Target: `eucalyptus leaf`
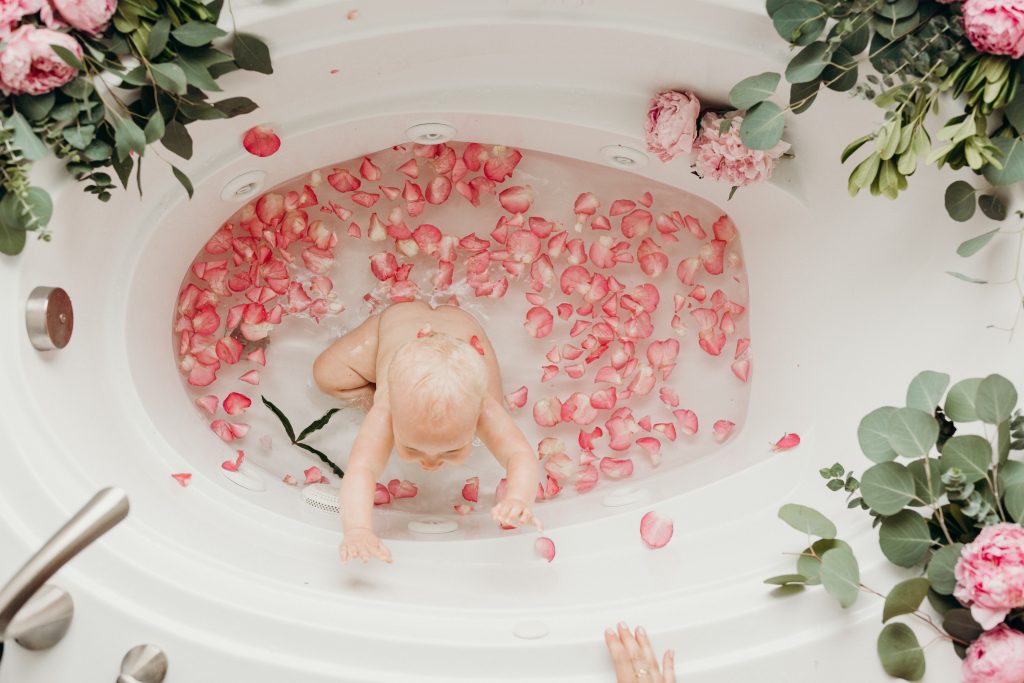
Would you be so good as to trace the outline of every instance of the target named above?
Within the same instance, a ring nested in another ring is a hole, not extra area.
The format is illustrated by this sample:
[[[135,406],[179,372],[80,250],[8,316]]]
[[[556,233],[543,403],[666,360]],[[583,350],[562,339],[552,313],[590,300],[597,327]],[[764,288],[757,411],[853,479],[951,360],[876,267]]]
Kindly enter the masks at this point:
[[[928,564],[927,571],[927,579],[934,591],[942,595],[952,595],[956,584],[956,579],[954,573],[955,566],[960,557],[963,547],[962,542],[942,547],[933,554]]]
[[[128,151],[134,151],[141,156],[144,152],[146,142],[144,132],[129,118],[114,116],[112,122],[115,133],[115,147],[118,157],[122,159],[128,156]]]
[[[978,417],[984,422],[991,424],[998,424],[1010,418],[1012,412],[1016,405],[1018,396],[1013,384],[1000,375],[994,374],[985,378],[978,387],[976,409]]]
[[[825,42],[815,42],[806,46],[791,59],[785,71],[786,79],[791,83],[803,83],[816,80],[829,64],[830,54],[830,47]]]
[[[963,435],[950,438],[944,445],[940,462],[943,472],[954,467],[960,469],[968,483],[974,483],[985,478],[992,463],[992,448],[990,442],[984,438],[976,435]]]
[[[859,424],[857,434],[859,444],[863,453],[872,461],[878,463],[892,460],[897,457],[897,453],[889,443],[888,428],[890,417],[896,411],[896,407],[886,406],[877,409],[865,416]]]
[[[1003,166],[1000,170],[990,163],[985,165],[983,169],[985,178],[994,186],[1008,186],[1024,180],[1024,142],[1019,138],[996,137],[992,141],[993,145],[1003,154],[1002,162]]]
[[[821,563],[821,557],[827,552],[835,548],[844,548],[853,552],[849,545],[840,539],[820,539],[807,548],[805,548],[797,560],[797,572],[806,578],[806,585],[817,585],[821,583],[820,573]]]
[[[947,274],[952,276],[960,280],[974,284],[986,284],[989,282],[986,280],[971,277],[961,273],[952,271],[946,271]]]
[[[9,191],[0,202],[0,223],[11,229],[26,231],[38,230],[46,226],[52,217],[53,209],[53,202],[47,191],[39,187],[29,187],[21,196]]]
[[[784,111],[776,104],[769,101],[764,101],[749,109],[741,124],[740,135],[742,144],[752,150],[767,150],[775,146],[781,139],[784,127]]]
[[[783,5],[772,15],[773,25],[778,34],[788,42],[798,45],[805,45],[815,40],[825,28],[827,17],[821,6],[817,3],[804,0],[794,0]]]
[[[4,122],[5,127],[13,128],[13,144],[20,150],[22,155],[29,161],[36,161],[45,157],[48,152],[46,145],[40,140],[22,114],[15,110]]]
[[[0,222],[0,253],[11,256],[17,255],[24,249],[27,239],[27,234],[24,230],[12,228]]]
[[[934,543],[925,520],[921,515],[913,511],[904,509],[895,515],[883,518],[879,530],[879,544],[886,557],[897,566],[912,567],[923,560]]]
[[[945,491],[940,480],[941,470],[938,460],[934,458],[920,458],[910,463],[907,467],[913,478],[915,487],[914,494],[918,500],[912,500],[908,505],[913,506],[930,505],[936,503]],[[927,464],[928,470],[924,470]]]
[[[154,59],[162,53],[167,44],[171,23],[169,18],[163,17],[154,24],[151,29],[147,40],[146,57],[151,60]]]
[[[732,88],[729,93],[729,101],[736,109],[747,109],[762,101],[766,100],[773,95],[780,81],[780,74],[772,72],[765,72],[760,74],[743,79]]]
[[[194,189],[191,181],[187,175],[175,166],[171,165],[172,171],[175,177],[186,191],[189,198],[191,199],[194,193]]]
[[[857,139],[847,145],[844,149],[841,155],[841,163],[845,163],[846,160],[861,147],[866,143],[874,138],[874,134],[868,134]]]
[[[222,90],[210,74],[206,66],[199,62],[181,56],[177,60],[188,84],[205,91],[218,92]]]
[[[827,518],[819,512],[811,508],[796,504],[787,504],[779,508],[778,517],[795,529],[809,535],[827,539],[834,539],[837,532],[835,525]]]
[[[154,109],[144,129],[144,133],[147,144],[155,142],[161,139],[165,131],[165,126],[164,121],[159,109]]]
[[[820,81],[817,80],[806,83],[791,84],[789,103],[793,114],[800,114],[808,109],[816,98],[816,95],[820,85]]]
[[[1006,488],[1003,493],[1003,502],[1007,512],[1013,520],[1024,525],[1024,483],[1014,483]]]
[[[50,47],[56,53],[60,59],[73,68],[79,71],[85,71],[85,67],[78,56],[63,46],[55,44],[51,44]]]
[[[1016,461],[1008,461],[1000,466],[997,477],[997,482],[1000,490],[1004,490],[1013,484],[1024,483],[1024,462]]]
[[[985,631],[974,619],[969,609],[961,608],[955,608],[946,612],[943,619],[942,627],[948,634],[958,639],[968,643],[973,642]]]
[[[838,92],[846,92],[855,86],[858,80],[858,66],[854,57],[844,48],[840,46],[833,53],[830,62],[822,73],[821,79],[829,89]]]
[[[1007,207],[997,195],[985,194],[978,197],[978,204],[984,215],[992,220],[1001,221],[1007,217]]]
[[[257,104],[248,98],[244,97],[232,97],[213,103],[214,107],[223,113],[229,118],[250,113],[258,108]]]
[[[919,681],[924,675],[926,667],[924,653],[915,634],[905,623],[892,623],[883,627],[877,642],[877,651],[884,670],[891,676],[910,681]]]
[[[899,408],[892,412],[889,418],[887,429],[889,442],[893,449],[901,456],[914,458],[926,455],[935,444],[938,437],[939,427],[935,417],[927,412],[917,409],[909,408]]]
[[[32,121],[38,121],[43,119],[52,109],[55,103],[56,98],[53,92],[50,92],[34,96],[30,95],[22,94],[15,97],[15,104],[16,110],[20,112],[28,119]]]
[[[950,378],[949,374],[932,371],[922,371],[913,379],[908,388],[906,402],[907,407],[914,408],[930,413],[934,412],[949,384]]]
[[[913,476],[905,466],[896,462],[882,462],[874,465],[863,473],[860,490],[866,504],[877,513],[883,515],[892,515],[900,511],[911,501],[915,494],[915,484]]]
[[[999,232],[999,228],[997,228],[965,241],[958,246],[957,250],[957,254],[962,257],[968,257],[972,256],[989,243],[995,235]]]
[[[181,67],[173,63],[155,63],[151,65],[152,75],[157,86],[169,92],[179,95],[185,95],[187,83],[185,74]]]
[[[1024,88],[1018,87],[1013,98],[1003,110],[1003,114],[1010,123],[1019,133],[1024,132]]]
[[[160,142],[170,151],[184,159],[190,159],[193,153],[193,141],[185,126],[176,120],[171,120],[166,123],[165,133]]]
[[[897,584],[890,590],[885,599],[882,618],[883,623],[894,617],[915,612],[920,606],[928,592],[929,586],[929,579],[918,577],[905,580]]]
[[[61,134],[64,139],[74,148],[80,150],[86,149],[91,143],[95,134],[95,127],[90,125],[86,126],[70,125],[62,129]]]
[[[945,207],[948,214],[952,219],[961,222],[967,221],[974,215],[976,207],[975,194],[976,190],[968,183],[962,180],[956,180],[946,188],[944,198]]]
[[[196,21],[192,21],[179,26],[170,33],[178,42],[191,47],[199,47],[204,45],[221,36],[228,34],[211,23]]]
[[[764,580],[764,584],[782,586],[796,584],[802,585],[806,584],[806,577],[800,574],[787,574],[783,575],[774,576]]]
[[[821,581],[826,591],[838,600],[841,606],[845,608],[851,606],[856,600],[859,594],[860,577],[858,564],[852,552],[847,548],[835,548],[824,553],[821,560]]]
[[[269,52],[265,43],[254,35],[243,33],[235,33],[232,52],[236,62],[240,68],[267,74],[273,73]]]

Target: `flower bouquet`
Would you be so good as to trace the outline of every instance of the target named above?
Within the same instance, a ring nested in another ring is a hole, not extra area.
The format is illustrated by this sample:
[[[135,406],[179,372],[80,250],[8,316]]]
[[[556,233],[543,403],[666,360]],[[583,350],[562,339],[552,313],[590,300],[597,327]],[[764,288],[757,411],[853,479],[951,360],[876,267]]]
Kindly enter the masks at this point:
[[[273,73],[266,44],[254,36],[234,31],[229,51],[212,44],[228,34],[217,26],[224,1],[178,0],[0,0],[0,111],[0,252],[12,255],[23,250],[28,231],[37,231],[41,239],[50,239],[46,227],[53,211],[49,193],[29,182],[31,164],[53,150],[73,176],[102,201],[109,200],[114,183],[106,168],[111,167],[125,189],[134,169],[140,193],[142,159],[148,144],[160,141],[167,150],[184,159],[191,158],[193,143],[186,126],[197,120],[229,118],[253,111],[257,105],[243,96],[209,102],[209,93],[221,90],[217,78],[236,69]],[[185,173],[172,164],[173,173],[191,197],[192,185]]]
[[[873,463],[858,479],[839,463],[819,471],[830,490],[847,492],[847,507],[865,509],[878,529],[881,551],[889,561],[916,574],[893,586],[885,595],[863,585],[852,547],[838,538],[835,524],[810,507],[788,503],[779,510],[780,519],[814,539],[798,556],[795,573],[768,578],[766,583],[791,591],[819,583],[845,607],[852,605],[863,591],[883,598],[882,629],[876,645],[884,671],[904,680],[919,680],[925,673],[924,651],[912,629],[896,617],[916,618],[936,633],[936,639],[949,641],[963,660],[962,673],[965,683],[1020,683],[1024,678],[1024,504],[1024,462],[1018,456],[1024,448],[1024,418],[1016,408],[1018,396],[1013,384],[999,375],[963,380],[949,388],[949,375],[925,371],[911,382],[904,407],[884,406],[862,418],[857,432],[861,450]],[[978,425],[971,434],[959,433],[965,424]],[[932,610],[930,614],[921,607],[926,598]]]

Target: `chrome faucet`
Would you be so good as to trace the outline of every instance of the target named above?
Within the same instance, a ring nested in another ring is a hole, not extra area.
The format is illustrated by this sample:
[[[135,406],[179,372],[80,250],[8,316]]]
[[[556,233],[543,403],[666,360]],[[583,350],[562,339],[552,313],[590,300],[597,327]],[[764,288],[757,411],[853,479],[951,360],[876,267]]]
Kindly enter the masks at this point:
[[[44,585],[47,580],[78,553],[125,518],[129,510],[128,498],[122,489],[110,487],[99,492],[42,546],[0,590],[0,654],[4,640],[13,639],[24,647],[33,650],[47,649],[61,640],[67,631],[74,612],[73,601],[67,591],[52,585]]]

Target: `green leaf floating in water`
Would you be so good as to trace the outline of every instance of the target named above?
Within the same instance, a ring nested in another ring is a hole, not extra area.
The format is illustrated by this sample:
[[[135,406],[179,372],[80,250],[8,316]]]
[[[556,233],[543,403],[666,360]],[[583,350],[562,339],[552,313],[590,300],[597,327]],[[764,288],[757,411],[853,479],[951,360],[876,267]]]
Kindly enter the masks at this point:
[[[291,442],[295,444],[296,438],[293,428],[289,420],[277,406],[261,395],[261,400],[277,417],[281,422]]]
[[[336,408],[332,408],[320,418],[309,425],[302,431],[296,439],[296,441],[301,441],[308,435],[324,427],[335,413],[339,412],[340,409]]]

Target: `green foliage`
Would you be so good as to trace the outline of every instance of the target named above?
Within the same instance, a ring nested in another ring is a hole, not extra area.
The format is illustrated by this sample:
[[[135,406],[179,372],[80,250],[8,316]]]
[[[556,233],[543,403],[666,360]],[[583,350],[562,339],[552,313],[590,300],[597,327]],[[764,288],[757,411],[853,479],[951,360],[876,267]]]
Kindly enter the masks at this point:
[[[741,142],[750,149],[764,150],[772,148],[780,141],[784,126],[784,112],[778,105],[770,101],[763,101],[749,109],[741,124],[740,132]]]
[[[852,552],[847,548],[838,547],[825,552],[821,557],[820,575],[822,584],[828,593],[835,597],[843,608],[851,606],[856,600],[859,594],[860,578],[858,564]]]
[[[834,524],[818,511],[805,506],[794,504],[786,504],[779,509],[778,516],[793,528],[809,535],[829,539],[835,538],[837,529]]]
[[[907,392],[906,403],[907,407],[931,413],[936,409],[949,384],[950,378],[948,374],[931,371],[922,371],[912,381]]]
[[[886,406],[874,410],[862,419],[858,427],[857,437],[862,451],[871,461],[878,463],[892,460],[898,457],[889,440],[889,420],[897,409],[894,407]]]
[[[973,217],[976,208],[975,195],[976,190],[968,183],[962,180],[957,180],[950,184],[945,190],[945,207],[950,217],[957,221],[963,222]]]
[[[886,596],[883,610],[882,623],[886,622],[896,616],[913,613],[919,608],[929,589],[929,579],[918,577],[903,581],[895,585]]]
[[[27,180],[31,163],[53,151],[84,189],[102,201],[110,200],[115,175],[125,189],[133,172],[141,192],[141,162],[148,145],[158,142],[186,160],[192,156],[192,140],[185,127],[196,121],[235,117],[253,111],[257,105],[247,98],[234,97],[210,104],[208,93],[221,90],[215,79],[239,67],[272,74],[269,50],[258,37],[238,33],[225,50],[211,43],[229,34],[216,26],[223,2],[219,0],[206,4],[201,0],[131,0],[119,2],[110,26],[100,37],[70,30],[83,49],[82,58],[59,46],[53,46],[57,56],[81,75],[47,94],[9,97],[0,108],[0,233],[0,253],[16,254],[25,247],[25,230],[34,230],[44,241],[51,236],[45,229],[53,208],[43,188],[32,188]],[[120,76],[122,90],[101,98],[94,84],[103,71]],[[194,188],[185,171],[172,165],[172,172],[191,198]],[[121,66],[124,59],[135,59],[140,65],[128,71]]]
[[[924,676],[926,665],[923,651],[914,632],[907,625],[900,623],[892,623],[885,626],[880,633],[877,643],[877,651],[884,670],[891,676],[910,681],[918,681]]]
[[[955,565],[959,558],[963,547],[960,542],[942,547],[934,553],[927,566],[927,580],[934,591],[942,595],[952,595],[956,582],[954,571]]]
[[[899,566],[912,567],[921,562],[935,543],[929,531],[928,525],[924,518],[916,512],[905,509],[893,515],[882,518],[879,533],[879,543],[883,553],[890,561]]]
[[[307,436],[325,427],[335,413],[340,411],[336,408],[330,409],[322,416],[312,422],[296,436],[291,422],[278,407],[264,396],[261,397],[262,402],[280,421],[292,445],[300,448],[315,455],[335,473],[340,478],[344,478],[344,472],[323,452],[303,442]]]
[[[736,84],[729,92],[730,103],[737,109],[747,109],[771,97],[777,89],[780,79],[780,74],[771,72],[766,72],[745,79]]]
[[[890,414],[887,429],[889,443],[898,455],[905,457],[919,457],[928,453],[938,438],[939,426],[933,415],[915,408],[898,408]]]
[[[903,509],[913,499],[915,492],[915,484],[913,476],[905,466],[896,462],[883,462],[875,465],[865,471],[862,478],[861,489],[865,503],[873,510],[880,515],[892,515]]]

